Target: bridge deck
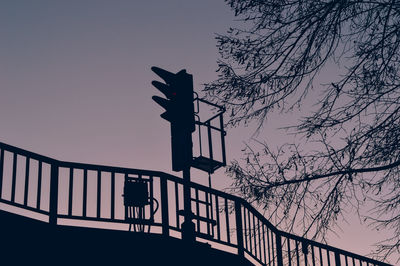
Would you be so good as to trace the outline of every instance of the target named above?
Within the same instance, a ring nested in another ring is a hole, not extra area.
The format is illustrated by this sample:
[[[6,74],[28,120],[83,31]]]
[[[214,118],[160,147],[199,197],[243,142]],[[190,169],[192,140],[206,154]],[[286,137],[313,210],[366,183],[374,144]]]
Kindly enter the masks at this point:
[[[146,234],[123,231],[65,226],[54,226],[50,224],[0,210],[0,219],[1,223],[0,230],[0,247],[1,253],[0,260],[10,263],[9,265],[116,265],[234,265],[252,265],[236,255],[215,249],[204,243],[196,243],[189,245],[178,239],[155,234]]]

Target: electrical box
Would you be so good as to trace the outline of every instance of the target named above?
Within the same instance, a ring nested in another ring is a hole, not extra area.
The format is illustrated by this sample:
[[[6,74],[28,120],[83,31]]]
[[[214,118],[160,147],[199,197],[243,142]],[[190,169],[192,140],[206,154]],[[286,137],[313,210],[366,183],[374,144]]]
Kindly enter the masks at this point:
[[[143,207],[148,204],[149,204],[148,183],[144,180],[136,179],[126,179],[125,181],[124,192],[124,204],[125,206],[134,207]]]
[[[141,176],[143,175],[131,176],[126,173],[125,178],[123,192],[123,198],[125,213],[125,221],[129,223],[129,232],[133,227],[133,231],[138,232],[144,232],[146,226],[150,231],[150,227],[154,221],[154,215],[158,209],[159,205],[158,201],[154,198],[153,183],[153,176]]]

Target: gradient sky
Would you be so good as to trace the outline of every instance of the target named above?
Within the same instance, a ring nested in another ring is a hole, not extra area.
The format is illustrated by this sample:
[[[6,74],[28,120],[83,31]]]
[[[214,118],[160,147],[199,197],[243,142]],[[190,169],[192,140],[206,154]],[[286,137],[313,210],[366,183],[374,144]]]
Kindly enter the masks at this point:
[[[119,0],[35,0],[2,0],[0,7],[0,141],[61,160],[156,170],[171,173],[170,159],[169,124],[159,117],[163,110],[150,99],[152,95],[161,95],[150,83],[158,77],[150,70],[150,66],[158,66],[174,72],[184,68],[194,76],[195,91],[200,92],[203,84],[216,78],[218,51],[216,47],[215,33],[222,34],[235,23],[233,15],[228,6],[221,0],[141,0],[137,1]],[[349,224],[342,223],[342,232],[329,237],[329,244],[362,254],[367,254],[374,242],[383,237],[358,224],[358,220],[349,214]],[[249,128],[228,129],[227,142],[228,160],[240,159],[244,141],[250,138],[255,129]],[[260,134],[259,138],[270,143],[285,141],[280,131],[274,129],[282,120],[272,120]],[[220,189],[228,187],[230,182],[222,169],[214,175],[213,185]],[[205,174],[193,171],[193,180],[205,184],[208,178]]]

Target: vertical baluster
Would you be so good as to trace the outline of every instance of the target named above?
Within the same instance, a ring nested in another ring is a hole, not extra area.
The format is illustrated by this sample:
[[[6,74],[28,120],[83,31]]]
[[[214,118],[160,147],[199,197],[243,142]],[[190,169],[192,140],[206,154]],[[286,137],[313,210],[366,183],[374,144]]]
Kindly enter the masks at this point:
[[[99,169],[97,172],[97,212],[96,217],[99,218],[101,217],[101,172]]]
[[[300,265],[299,252],[298,241],[296,240],[295,242],[296,256],[297,265]]]
[[[87,176],[87,169],[84,169],[83,184],[83,198],[82,205],[83,203],[82,210],[82,216],[85,217],[87,216],[87,192],[88,188],[87,183],[88,183]]]
[[[215,199],[216,205],[216,216],[217,226],[216,224],[217,228],[217,239],[219,240],[221,239],[220,230],[220,217],[219,213],[220,215],[219,208],[219,202],[218,202],[219,200],[217,194],[216,196],[216,201]]]
[[[149,177],[150,183],[149,181],[150,191],[150,200],[151,198],[152,202],[150,202],[150,216],[152,223],[154,220],[154,199],[153,201],[154,197],[153,180],[153,176],[151,176]]]
[[[274,235],[272,231],[271,232],[271,248],[273,256],[272,263],[272,265],[276,266],[275,265],[275,261],[276,257],[275,255],[274,240]]]
[[[327,258],[328,266],[332,265],[330,263],[330,259],[329,250],[326,250],[327,256]]]
[[[49,223],[53,225],[57,225],[58,207],[58,188],[59,170],[58,166],[54,161],[51,165],[50,187],[50,208]]]
[[[130,207],[126,206],[125,203],[125,194],[126,190],[125,192],[126,187],[125,185],[127,184],[128,180],[128,173],[125,173],[124,178],[124,208],[125,220],[129,219],[127,218],[131,218],[134,216],[131,216],[131,212]],[[129,225],[129,232],[131,229],[131,222]]]
[[[162,234],[165,236],[169,236],[169,223],[168,204],[168,196],[167,181],[165,177],[161,175],[160,180],[160,184],[161,202],[162,230]],[[177,214],[178,210],[176,210]],[[177,194],[177,190],[176,193],[174,194]]]
[[[249,241],[249,252],[252,253],[252,234],[251,221],[251,217],[250,219],[251,214],[249,210],[248,211],[248,225]]]
[[[252,217],[253,228],[254,244],[254,254],[257,259],[257,238],[256,231],[255,216],[253,212]]]
[[[196,210],[196,214],[199,218],[200,214],[199,197],[199,193],[198,189],[195,189],[195,200]],[[198,219],[196,219],[197,232],[201,232],[200,225],[200,220]]]
[[[73,198],[73,169],[71,166],[69,173],[69,185],[68,202],[68,215],[71,216],[72,216]]]
[[[3,177],[4,161],[4,149],[1,149],[0,156],[0,198],[2,198],[2,191]]]
[[[335,257],[335,266],[341,266],[340,256],[341,255],[337,252],[334,253]]]
[[[315,266],[315,260],[314,247],[312,245],[310,246],[311,248],[312,262],[313,266]]]
[[[211,160],[213,160],[213,156],[212,139],[211,126],[211,122],[209,121],[205,124],[207,124],[207,129],[209,144],[209,155]]]
[[[210,207],[209,202],[209,193],[205,192],[204,191],[205,195],[205,200],[206,204],[205,202],[206,212],[206,218],[209,219],[210,219],[210,215],[209,208]],[[207,227],[207,234],[210,235],[210,226],[212,226],[211,223],[208,222],[206,223]]]
[[[292,265],[291,256],[290,240],[288,237],[287,239],[288,254],[288,266],[291,266]]]
[[[261,240],[260,225],[260,221],[257,217],[257,229],[258,239],[259,255],[259,259],[262,260],[261,245]]]
[[[270,265],[271,261],[271,251],[273,254],[273,250],[271,250],[270,239],[270,231],[267,227],[267,236],[268,252],[268,260]],[[274,260],[272,257],[272,261]]]
[[[38,161],[38,176],[37,191],[37,195],[36,208],[41,209],[41,197],[42,179],[42,162],[40,161]]]
[[[112,220],[113,219],[115,218],[115,172],[111,172],[111,204],[110,214]]]
[[[221,141],[222,157],[222,161],[225,165],[226,161],[226,156],[225,143],[224,134],[225,136],[223,129],[222,131],[224,123],[223,122],[223,114],[221,113],[219,117],[220,117],[220,121],[221,135]]]
[[[232,243],[230,241],[230,231],[229,220],[229,216],[228,203],[226,197],[225,199],[225,211],[226,225],[227,241],[228,243]]]
[[[246,212],[247,214],[248,212],[249,211],[245,208],[243,212],[243,217],[244,215],[243,219],[244,225],[244,246],[246,250],[249,250],[248,245],[248,235],[247,230],[248,232],[247,227],[248,229],[247,224],[247,219],[246,219],[248,214],[246,216]]]
[[[15,152],[13,155],[13,163],[12,180],[12,184],[11,197],[11,201],[14,202],[15,200],[16,180],[17,164],[17,155]]]
[[[145,219],[146,215],[145,209],[147,208],[143,207],[140,207],[139,210],[139,217],[137,218],[141,219]]]
[[[264,257],[264,264],[267,264],[267,260],[266,256],[268,247],[266,247],[265,236],[265,231],[264,227],[265,227],[263,223],[262,225],[262,233],[263,243],[263,247],[264,253],[263,251]]]
[[[307,243],[303,241],[302,244],[302,250],[304,258],[305,264],[307,266],[308,266],[308,245]]]
[[[175,211],[176,215],[176,227],[179,228],[180,228],[180,224],[179,207],[179,192],[178,183],[176,182],[174,182],[175,192],[175,205],[176,213]]]
[[[238,254],[240,257],[244,257],[243,238],[242,218],[241,210],[241,206],[240,202],[236,200],[235,203],[235,209],[236,229],[237,244]]]
[[[135,220],[136,218],[136,216],[135,207],[130,206],[128,207],[129,215],[128,217],[133,219],[131,220]],[[135,229],[133,230],[136,230],[136,225],[135,223],[134,226]]]
[[[277,256],[277,265],[279,266],[283,266],[283,261],[282,250],[282,246],[281,235],[277,232],[275,236],[276,236],[276,240]]]
[[[321,247],[319,247],[319,252],[320,262],[320,266],[323,266],[323,260]]]
[[[138,217],[139,221],[138,228],[142,228],[141,227],[140,223],[142,222],[141,220],[145,219],[145,206],[143,207],[139,207],[138,210]],[[139,180],[143,180],[143,177],[140,173],[138,176]]]
[[[210,198],[209,201],[210,204],[209,207],[208,207],[211,214],[211,220],[214,220],[213,203],[213,194],[209,193],[208,194]],[[211,230],[211,234],[213,238],[215,235],[215,228],[214,226],[210,224]]]
[[[28,201],[29,183],[30,165],[30,158],[28,157],[26,157],[25,175],[24,186],[24,205],[26,206],[28,205]]]

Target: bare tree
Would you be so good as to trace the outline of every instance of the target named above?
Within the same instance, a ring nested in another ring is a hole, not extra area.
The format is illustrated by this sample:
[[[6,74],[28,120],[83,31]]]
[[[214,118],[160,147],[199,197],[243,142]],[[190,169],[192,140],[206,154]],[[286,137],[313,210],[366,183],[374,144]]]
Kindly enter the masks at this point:
[[[304,101],[311,94],[320,96],[314,108],[296,124],[286,129],[304,138],[301,143],[286,144],[278,149],[272,149],[267,143],[259,141],[260,151],[247,146],[244,165],[235,160],[226,170],[234,179],[234,187],[248,199],[261,205],[280,226],[293,230],[298,221],[302,223],[303,233],[309,237],[322,238],[336,223],[337,219],[351,209],[360,210],[362,205],[369,210],[359,215],[378,229],[383,227],[394,232],[393,237],[377,243],[377,254],[382,260],[393,254],[400,254],[400,82],[399,76],[400,44],[400,1],[390,0],[363,1],[359,0],[227,0],[237,17],[242,20],[243,29],[231,28],[226,35],[216,36],[221,57],[218,63],[219,78],[205,87],[210,98],[225,105],[231,115],[229,123],[234,126],[256,120],[260,128],[272,111],[289,112],[301,108]],[[328,76],[328,84],[316,84]],[[313,150],[305,148],[311,143]]]

